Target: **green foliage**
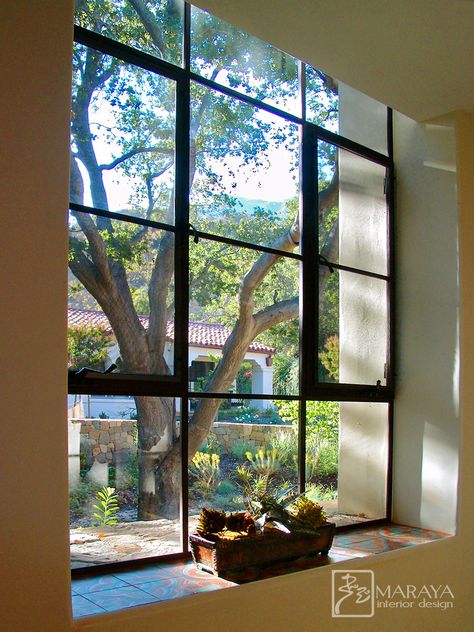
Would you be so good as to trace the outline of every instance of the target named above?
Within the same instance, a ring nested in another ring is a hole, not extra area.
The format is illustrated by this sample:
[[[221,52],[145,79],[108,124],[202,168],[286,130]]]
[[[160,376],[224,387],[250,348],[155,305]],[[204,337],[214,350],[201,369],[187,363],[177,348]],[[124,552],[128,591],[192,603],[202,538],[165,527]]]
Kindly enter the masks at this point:
[[[92,506],[97,510],[94,514],[94,516],[98,521],[98,526],[109,526],[117,524],[118,521],[116,515],[119,508],[118,501],[118,495],[117,495],[114,487],[105,486],[97,492],[96,504]]]
[[[279,353],[274,357],[273,388],[273,393],[276,395],[289,395],[298,393],[299,387],[299,358],[293,355]]]
[[[239,460],[243,460],[246,458],[246,454],[251,451],[253,446],[248,442],[244,440],[237,440],[232,446],[231,450],[233,456]]]
[[[191,489],[204,497],[212,496],[216,492],[220,479],[220,456],[217,454],[210,454],[203,452],[196,452],[190,465],[190,472],[194,479]]]
[[[210,454],[217,454],[219,455],[221,451],[221,447],[218,440],[215,435],[209,434],[205,442],[202,443],[199,449],[199,452]]]
[[[104,363],[107,358],[108,352],[108,348],[111,342],[111,338],[106,334],[102,328],[89,326],[83,326],[79,327],[68,327],[68,368],[75,369],[86,367],[99,369],[103,368]]]
[[[252,393],[252,363],[248,361],[244,361],[241,366],[236,376],[236,394],[248,394]]]
[[[339,375],[339,339],[337,334],[326,339],[324,346],[324,351],[320,352],[319,357],[322,364],[326,370],[329,376],[333,381],[337,382]]]
[[[305,495],[308,499],[318,503],[329,500],[337,500],[337,490],[329,487],[325,487],[319,484],[309,483],[306,488]]]
[[[339,403],[328,401],[308,401],[306,407],[306,416],[307,434],[317,433],[320,439],[337,442],[338,438],[339,410]],[[288,401],[278,401],[276,405],[280,415],[283,420],[296,424],[298,420],[298,402]]]
[[[276,450],[280,462],[283,466],[292,467],[296,465],[298,457],[298,437],[296,428],[292,428],[286,431],[282,431],[272,436],[271,445],[272,449]]]
[[[92,495],[95,497],[100,487],[97,483],[83,479],[82,478],[78,485],[69,490],[69,507],[71,512],[84,515],[86,512],[88,504]]]

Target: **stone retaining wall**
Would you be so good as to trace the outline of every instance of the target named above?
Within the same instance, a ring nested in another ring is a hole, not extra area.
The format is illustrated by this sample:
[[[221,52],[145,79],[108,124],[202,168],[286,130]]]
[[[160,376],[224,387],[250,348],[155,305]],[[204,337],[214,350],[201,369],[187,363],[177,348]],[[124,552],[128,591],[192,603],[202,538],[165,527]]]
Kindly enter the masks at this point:
[[[136,450],[135,438],[136,434],[136,420],[87,419],[68,420],[74,425],[80,424],[80,454],[89,468],[94,462],[114,464],[126,462],[130,454]],[[223,453],[231,453],[234,445],[239,442],[245,442],[250,450],[257,450],[262,447],[266,448],[271,443],[272,437],[282,432],[293,432],[292,426],[284,425],[248,424],[225,422],[215,422],[209,436],[217,441]],[[70,455],[77,455],[70,448]]]
[[[223,453],[232,453],[232,448],[239,442],[245,442],[248,446],[248,450],[257,450],[260,448],[267,448],[271,442],[272,438],[282,432],[294,432],[293,427],[286,425],[251,424],[216,422],[213,426],[209,436],[215,438],[218,442]]]
[[[81,424],[80,439],[81,454],[84,454],[88,465],[92,465],[94,459],[100,463],[110,463],[125,462],[128,458],[131,452],[135,452],[136,420],[87,419],[79,420]]]

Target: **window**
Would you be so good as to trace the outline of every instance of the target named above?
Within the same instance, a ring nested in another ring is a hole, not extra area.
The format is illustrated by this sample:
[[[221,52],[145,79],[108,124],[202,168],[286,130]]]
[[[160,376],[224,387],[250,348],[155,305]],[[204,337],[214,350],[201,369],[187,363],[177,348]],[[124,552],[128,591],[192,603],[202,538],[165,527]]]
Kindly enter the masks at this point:
[[[339,526],[390,517],[389,471],[393,386],[391,370],[392,304],[391,248],[392,192],[391,115],[385,107],[371,102],[371,126],[351,119],[366,116],[365,97],[288,55],[183,2],[76,1],[76,14],[71,131],[71,175],[69,283],[69,456],[73,567],[187,552],[187,537],[203,504],[236,511],[243,506],[239,470],[264,464],[278,489],[307,494],[322,503]],[[116,520],[130,539],[114,546],[111,530],[106,548],[96,529],[88,540],[83,531]],[[98,492],[103,485],[116,488],[119,510],[102,514]],[[132,538],[151,519],[154,537]]]

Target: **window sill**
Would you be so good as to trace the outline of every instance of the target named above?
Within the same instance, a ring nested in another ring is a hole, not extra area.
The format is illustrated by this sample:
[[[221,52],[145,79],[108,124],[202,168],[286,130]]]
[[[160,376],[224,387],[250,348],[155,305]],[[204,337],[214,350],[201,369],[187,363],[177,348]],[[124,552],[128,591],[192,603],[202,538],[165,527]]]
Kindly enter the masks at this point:
[[[380,526],[362,528],[344,533],[336,534],[333,546],[328,556],[320,556],[276,564],[260,569],[246,569],[225,580],[200,570],[190,561],[169,562],[121,572],[77,579],[72,581],[72,602],[74,618],[94,615],[157,602],[179,598],[193,594],[232,587],[240,584],[340,562],[359,557],[366,557],[385,552],[428,542],[446,537],[445,533],[393,524]]]

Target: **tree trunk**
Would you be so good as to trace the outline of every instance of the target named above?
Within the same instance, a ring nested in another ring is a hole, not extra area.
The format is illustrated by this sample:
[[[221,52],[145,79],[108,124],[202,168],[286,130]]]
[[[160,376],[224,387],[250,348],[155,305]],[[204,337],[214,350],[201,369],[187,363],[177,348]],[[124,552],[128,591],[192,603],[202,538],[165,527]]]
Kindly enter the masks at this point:
[[[138,519],[143,520],[157,519],[161,517],[173,519],[179,515],[180,487],[180,455],[179,450],[174,451],[173,446],[178,444],[175,439],[175,428],[176,412],[173,398],[135,397],[138,416],[137,426],[138,430],[138,495],[139,499],[138,512]]]

